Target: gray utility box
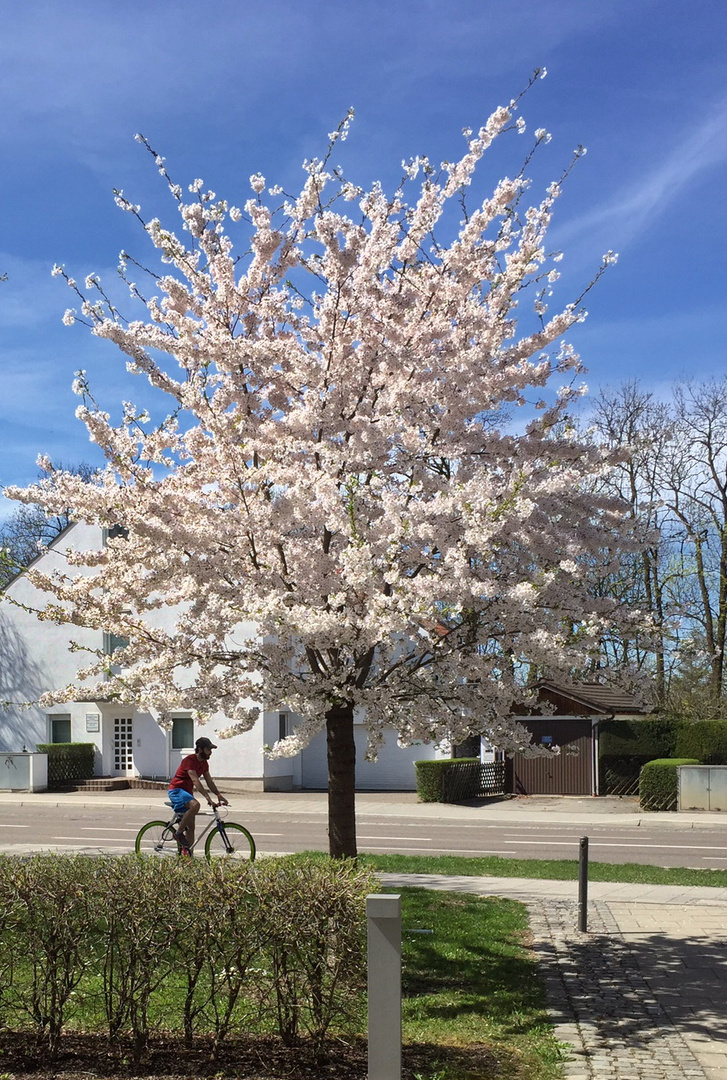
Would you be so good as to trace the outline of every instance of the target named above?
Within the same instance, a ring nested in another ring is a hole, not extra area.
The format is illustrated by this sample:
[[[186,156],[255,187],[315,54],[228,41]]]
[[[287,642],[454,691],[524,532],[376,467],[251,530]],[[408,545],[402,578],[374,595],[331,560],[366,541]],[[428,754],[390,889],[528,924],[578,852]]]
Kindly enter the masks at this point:
[[[727,765],[718,766],[702,765],[685,765],[677,767],[678,779],[678,811],[696,810],[727,811]]]
[[[47,790],[47,783],[48,771],[46,753],[13,752],[0,752],[0,791],[27,791],[34,792]]]

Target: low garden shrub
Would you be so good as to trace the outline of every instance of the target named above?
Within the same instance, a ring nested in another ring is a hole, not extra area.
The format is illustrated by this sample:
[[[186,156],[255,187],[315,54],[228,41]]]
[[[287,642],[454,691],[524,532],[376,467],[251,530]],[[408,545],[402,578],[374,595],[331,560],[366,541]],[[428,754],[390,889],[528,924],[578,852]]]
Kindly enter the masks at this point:
[[[130,1039],[133,1058],[139,1062],[155,1028],[183,1032],[188,1044],[200,1032],[211,1037],[213,1060],[229,1034],[275,1034],[289,1046],[304,1036],[314,1049],[320,1048],[332,1024],[360,1029],[365,978],[365,896],[379,888],[373,873],[351,864],[297,858],[235,864],[156,858],[96,858],[50,854],[24,859],[0,856],[0,1028],[34,1032],[53,1062],[63,1033],[69,1029],[104,1034],[117,1053]]]
[[[480,765],[479,758],[455,758],[457,759],[420,760],[415,762],[417,794],[421,802],[447,802],[447,771],[460,770],[463,764]]]
[[[84,973],[92,930],[97,917],[93,904],[93,891],[88,888],[89,865],[60,857],[35,856],[28,859],[6,860],[1,868],[4,900],[12,906],[12,916],[2,929],[0,952],[16,952],[16,962],[10,975],[10,987],[0,1004],[20,1017],[26,1017],[39,1037],[46,1041],[52,1059],[55,1055],[66,1020],[73,1011],[73,999]]]
[[[645,764],[641,771],[639,785],[639,796],[641,808],[647,811],[666,811],[677,810],[677,768],[682,765],[699,764],[698,759],[688,758],[663,758],[653,760]]]

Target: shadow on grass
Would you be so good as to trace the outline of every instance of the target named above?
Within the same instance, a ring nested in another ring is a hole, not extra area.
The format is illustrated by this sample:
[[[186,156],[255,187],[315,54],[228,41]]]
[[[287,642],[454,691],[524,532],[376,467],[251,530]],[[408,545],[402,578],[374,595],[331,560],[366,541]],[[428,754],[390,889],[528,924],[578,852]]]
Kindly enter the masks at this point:
[[[545,1020],[543,987],[538,977],[533,955],[524,947],[529,935],[526,911],[515,901],[458,894],[440,894],[433,902],[431,895],[416,889],[402,889],[403,925],[403,988],[405,1021],[424,1027],[430,1023],[452,1026],[455,1022],[468,1023],[473,1017],[486,1018],[489,1030],[497,1029],[500,1035],[525,1034],[542,1028]],[[432,934],[421,934],[419,930],[431,930]]]

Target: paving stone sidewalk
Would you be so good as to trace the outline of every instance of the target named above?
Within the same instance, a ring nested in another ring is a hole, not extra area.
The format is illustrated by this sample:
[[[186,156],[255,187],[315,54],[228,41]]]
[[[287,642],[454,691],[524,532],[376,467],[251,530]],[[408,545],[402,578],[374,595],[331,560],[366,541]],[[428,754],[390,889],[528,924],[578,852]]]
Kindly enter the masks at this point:
[[[577,932],[577,903],[562,900],[546,903],[529,901],[530,921],[558,1039],[573,1045],[573,1054],[564,1069],[568,1080],[727,1080],[727,1043],[723,1042],[727,983],[722,979],[700,987],[701,1009],[697,1005],[692,986],[686,986],[684,995],[665,994],[663,965],[672,970],[684,961],[669,949],[665,935],[650,935],[653,940],[636,943],[622,934],[609,902],[595,901],[589,907],[589,934]],[[702,967],[695,951],[692,959],[697,966],[682,973],[689,984],[698,972],[714,980],[716,976]],[[721,994],[721,1005],[713,999]]]

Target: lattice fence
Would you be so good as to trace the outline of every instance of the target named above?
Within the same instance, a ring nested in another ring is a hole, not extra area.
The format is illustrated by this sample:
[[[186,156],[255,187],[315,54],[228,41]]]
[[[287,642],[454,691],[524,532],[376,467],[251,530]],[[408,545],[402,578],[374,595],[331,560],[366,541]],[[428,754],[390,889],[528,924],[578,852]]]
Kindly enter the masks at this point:
[[[38,750],[48,754],[48,785],[50,789],[72,785],[75,781],[93,778],[94,769],[95,745],[91,743],[55,743],[51,744],[38,744]]]
[[[443,779],[443,802],[457,802],[482,797],[504,795],[506,780],[505,761],[493,762],[465,762],[448,764]]]
[[[639,777],[641,769],[641,762],[634,762],[631,769],[620,768],[617,770],[601,762],[600,773],[600,795],[639,796]]]

